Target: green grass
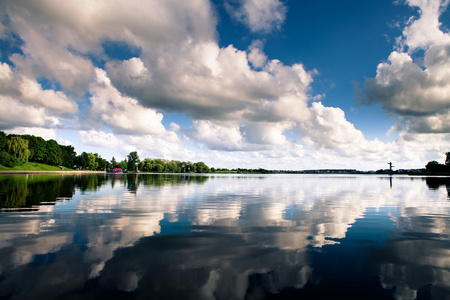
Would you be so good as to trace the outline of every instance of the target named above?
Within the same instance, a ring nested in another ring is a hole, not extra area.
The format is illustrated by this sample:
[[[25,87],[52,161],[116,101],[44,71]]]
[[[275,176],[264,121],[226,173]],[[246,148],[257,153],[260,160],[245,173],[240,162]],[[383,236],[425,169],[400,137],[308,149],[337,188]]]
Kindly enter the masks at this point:
[[[0,170],[11,171],[60,171],[62,170],[58,167],[32,162],[28,162],[22,165],[10,168],[2,165],[0,165]],[[66,169],[64,170],[68,170],[70,169]]]

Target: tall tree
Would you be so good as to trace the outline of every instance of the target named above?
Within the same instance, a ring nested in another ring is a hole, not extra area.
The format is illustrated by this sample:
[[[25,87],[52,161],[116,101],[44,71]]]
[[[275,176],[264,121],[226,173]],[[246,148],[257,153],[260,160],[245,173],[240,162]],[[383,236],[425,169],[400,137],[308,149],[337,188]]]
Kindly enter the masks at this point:
[[[101,156],[96,153],[95,154],[97,164],[98,162],[97,170],[102,170],[111,169],[112,167],[111,163],[107,161],[108,160],[102,158]]]
[[[0,151],[5,150],[6,150],[7,145],[8,141],[8,138],[6,134],[2,131],[0,131]]]
[[[47,141],[47,153],[45,163],[51,165],[57,166],[62,164],[62,155],[60,145],[54,140],[51,140]]]
[[[71,168],[75,165],[76,153],[74,147],[70,145],[64,146],[60,145],[62,162],[62,165],[66,167]]]
[[[89,164],[88,154],[85,152],[84,151],[81,155],[77,156],[76,161],[76,165],[82,169],[84,169],[88,168]]]
[[[0,164],[5,165],[7,165],[9,160],[10,155],[7,152],[8,137],[7,136],[3,131],[0,131]]]
[[[127,170],[128,172],[132,172],[136,171],[136,167],[139,163],[139,157],[137,151],[133,151],[135,152],[130,152],[127,157],[128,159],[127,166]]]
[[[88,168],[91,170],[97,170],[98,164],[97,160],[96,162],[96,158],[95,154],[91,153],[89,153],[88,156]]]
[[[112,168],[116,168],[118,164],[114,156],[113,156],[111,160],[111,162]]]
[[[24,135],[20,137],[27,139],[29,143],[28,145],[30,152],[30,154],[29,161],[44,163],[46,159],[47,153],[47,142],[41,137],[30,135]]]
[[[7,152],[10,156],[9,158],[10,160],[8,164],[12,166],[19,165],[26,163],[30,154],[30,152],[28,148],[28,140],[24,139],[21,138],[17,136],[12,136],[7,142]]]
[[[446,155],[445,165],[450,165],[450,152],[447,152]]]

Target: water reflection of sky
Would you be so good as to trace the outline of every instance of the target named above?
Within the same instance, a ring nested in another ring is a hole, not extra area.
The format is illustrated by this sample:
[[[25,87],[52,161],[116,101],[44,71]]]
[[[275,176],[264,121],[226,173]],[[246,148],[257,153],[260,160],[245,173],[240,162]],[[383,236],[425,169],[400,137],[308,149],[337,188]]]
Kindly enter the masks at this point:
[[[139,174],[131,176],[92,178],[47,179],[46,185],[65,192],[41,205],[34,203],[29,195],[39,195],[40,182],[37,178],[6,183],[5,178],[0,178],[1,189],[14,191],[17,204],[32,203],[35,211],[10,211],[5,209],[0,214],[0,296],[13,299],[28,298],[49,298],[104,297],[115,295],[121,298],[258,299],[294,296],[321,299],[335,298],[408,299],[443,299],[450,297],[449,182],[441,178],[433,179],[406,177],[387,177],[365,176],[251,175],[180,176]],[[25,187],[27,192],[16,192]]]

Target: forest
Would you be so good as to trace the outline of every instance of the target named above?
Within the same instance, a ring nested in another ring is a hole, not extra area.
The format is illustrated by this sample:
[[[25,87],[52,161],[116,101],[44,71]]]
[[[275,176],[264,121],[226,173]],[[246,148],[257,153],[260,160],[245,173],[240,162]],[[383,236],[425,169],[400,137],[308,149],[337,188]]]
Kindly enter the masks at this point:
[[[210,169],[204,162],[184,162],[171,160],[147,158],[141,161],[136,151],[129,153],[126,159],[117,162],[113,156],[111,161],[104,159],[97,153],[89,153],[83,152],[79,156],[72,145],[60,145],[54,139],[45,140],[41,137],[30,135],[19,135],[11,134],[7,135],[0,130],[0,164],[7,167],[13,167],[22,165],[28,162],[33,162],[70,169],[81,170],[97,170],[102,171],[117,168],[131,172],[140,171],[146,172],[175,173],[209,173]]]

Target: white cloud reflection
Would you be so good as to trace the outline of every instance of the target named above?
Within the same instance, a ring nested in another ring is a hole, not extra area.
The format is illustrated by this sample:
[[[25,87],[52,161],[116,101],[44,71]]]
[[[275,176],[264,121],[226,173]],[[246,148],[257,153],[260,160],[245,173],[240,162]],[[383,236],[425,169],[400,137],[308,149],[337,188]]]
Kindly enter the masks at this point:
[[[445,277],[450,267],[449,252],[442,244],[450,235],[448,218],[442,216],[450,214],[450,205],[447,200],[448,195],[445,189],[431,189],[420,179],[396,176],[390,189],[389,177],[353,176],[292,176],[288,175],[266,176],[174,176],[147,177],[141,175],[123,180],[107,181],[91,190],[76,191],[72,199],[53,206],[45,206],[39,221],[30,226],[12,227],[3,221],[0,225],[2,262],[8,260],[10,268],[34,262],[37,256],[61,252],[72,245],[75,239],[80,240],[84,248],[81,258],[88,279],[98,278],[106,287],[128,292],[145,290],[144,282],[148,282],[151,270],[166,263],[168,268],[185,276],[201,269],[208,273],[197,283],[204,300],[212,293],[226,294],[224,287],[235,292],[233,297],[242,298],[249,289],[249,276],[260,274],[270,281],[270,272],[278,265],[284,266],[277,271],[278,281],[273,281],[272,292],[288,287],[302,288],[312,276],[311,249],[339,246],[348,236],[349,230],[359,226],[358,222],[370,216],[386,214],[385,210],[391,211],[386,217],[401,232],[436,236],[436,241],[418,240],[393,240],[384,248],[387,254],[380,262],[381,282],[386,289],[396,285],[398,299],[416,293],[419,287],[406,285],[402,291],[399,282],[404,282],[403,264],[413,267],[420,266],[439,271],[434,278],[437,285],[448,288]],[[166,256],[162,256],[158,244],[179,246],[168,248]],[[128,272],[118,272],[115,268],[122,268],[126,263]],[[255,250],[262,258],[253,257]],[[395,257],[401,259],[402,263],[395,262]]]

